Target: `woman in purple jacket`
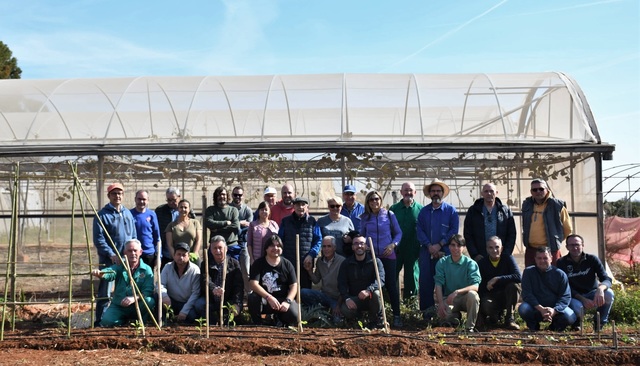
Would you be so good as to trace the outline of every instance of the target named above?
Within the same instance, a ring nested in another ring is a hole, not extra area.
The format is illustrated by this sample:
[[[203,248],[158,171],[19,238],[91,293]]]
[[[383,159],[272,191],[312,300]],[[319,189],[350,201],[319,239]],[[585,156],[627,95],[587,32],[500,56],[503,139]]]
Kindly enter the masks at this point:
[[[398,275],[396,271],[396,256],[395,251],[402,237],[402,233],[399,225],[394,213],[382,207],[382,196],[376,191],[371,191],[366,195],[365,202],[365,212],[360,216],[361,220],[360,228],[362,235],[368,239],[371,238],[376,257],[382,261],[385,273],[385,286],[387,290],[394,317],[393,323],[393,327],[402,327],[402,322],[400,314],[400,300],[398,284]]]

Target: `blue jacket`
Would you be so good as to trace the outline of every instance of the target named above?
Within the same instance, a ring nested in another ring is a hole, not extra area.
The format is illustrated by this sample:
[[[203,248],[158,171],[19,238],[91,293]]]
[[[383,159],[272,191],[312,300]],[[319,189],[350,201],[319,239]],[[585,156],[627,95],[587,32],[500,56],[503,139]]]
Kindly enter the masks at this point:
[[[360,225],[361,221],[360,217],[365,211],[364,205],[356,201],[353,208],[350,212],[345,205],[343,205],[340,213],[345,216],[350,218],[354,226],[354,230],[360,231]]]
[[[591,254],[582,253],[579,263],[574,262],[568,253],[557,261],[557,267],[566,273],[570,284],[572,295],[577,294],[584,295],[596,289],[601,283],[610,288],[612,284],[612,279],[608,276],[604,267],[599,258]]]
[[[147,209],[143,212],[139,212],[134,208],[130,210],[130,211],[134,219],[136,230],[137,239],[141,242],[144,255],[153,255],[156,251],[156,244],[161,240],[158,219],[154,211]]]
[[[419,213],[417,221],[417,235],[420,245],[424,247],[436,244],[441,244],[443,248],[441,249],[445,254],[449,255],[450,251],[447,244],[450,238],[459,232],[459,218],[456,208],[443,201],[438,209],[434,209],[432,204],[425,206]]]
[[[527,303],[532,307],[539,305],[546,307],[552,307],[558,312],[562,312],[569,305],[571,298],[571,293],[567,276],[563,271],[552,265],[545,272],[541,272],[535,265],[526,268],[523,273],[522,280],[522,300]]]
[[[469,209],[464,220],[464,237],[466,241],[467,249],[471,258],[475,258],[479,254],[484,257],[488,256],[486,249],[485,218],[483,214],[484,210],[484,199],[478,199]],[[502,240],[503,246],[503,252],[511,256],[515,247],[516,237],[516,228],[513,214],[508,206],[502,204],[500,199],[496,198],[495,208],[496,210],[496,235]]]
[[[402,238],[402,232],[396,217],[394,213],[383,208],[381,208],[377,215],[372,213],[365,213],[361,215],[361,220],[360,233],[366,238],[371,237],[376,257],[380,258],[386,246],[392,243],[395,243],[399,245]],[[386,259],[396,259],[395,249]]]
[[[317,257],[321,247],[321,232],[314,217],[307,214],[301,217],[294,213],[282,219],[278,234],[281,238],[283,242],[283,257],[287,259],[295,265],[296,261],[296,234],[299,234],[299,242],[300,246],[299,251],[301,262],[308,254],[313,260]]]
[[[121,211],[118,213],[114,206],[109,203],[98,212],[98,216],[94,218],[93,225],[93,239],[94,245],[97,249],[101,264],[111,264],[110,257],[115,255],[114,248],[106,235],[110,237],[118,252],[122,254],[127,241],[137,238],[135,223],[130,211],[121,205]],[[100,224],[100,219],[107,231],[105,232],[103,228]]]

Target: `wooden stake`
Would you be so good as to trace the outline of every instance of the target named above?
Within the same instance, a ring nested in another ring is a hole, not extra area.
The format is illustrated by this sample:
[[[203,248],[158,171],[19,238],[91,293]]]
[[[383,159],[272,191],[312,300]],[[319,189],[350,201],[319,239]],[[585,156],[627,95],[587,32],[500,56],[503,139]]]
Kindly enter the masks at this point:
[[[384,303],[382,287],[377,261],[373,244],[371,237],[368,237],[369,244],[371,253],[373,260],[376,277],[379,292],[380,304],[382,311],[384,327],[385,334],[390,332],[389,325],[387,321],[385,308]]]
[[[135,303],[134,305],[137,313],[138,320],[141,326],[141,330],[143,337],[146,337],[145,328],[144,324],[138,303],[136,299],[136,295],[140,295],[142,298],[142,294],[137,292],[135,283],[133,277],[133,273],[131,268],[129,264],[127,256],[123,256],[125,268],[129,276],[130,283]]]
[[[222,283],[221,287],[222,289],[222,294],[220,297],[220,304],[219,308],[220,314],[219,312],[220,327],[223,328],[224,326],[224,318],[223,314],[224,306],[224,295],[226,283],[226,279],[228,262],[227,253],[225,253],[225,256],[223,260],[223,264]],[[228,310],[231,311],[231,309]]]
[[[298,332],[301,333],[303,332],[302,324],[301,303],[301,295],[300,276],[301,272],[300,267],[300,251],[299,234],[296,234],[296,273],[298,281],[297,291],[296,295],[296,299],[298,308],[298,314],[297,318],[298,324]]]

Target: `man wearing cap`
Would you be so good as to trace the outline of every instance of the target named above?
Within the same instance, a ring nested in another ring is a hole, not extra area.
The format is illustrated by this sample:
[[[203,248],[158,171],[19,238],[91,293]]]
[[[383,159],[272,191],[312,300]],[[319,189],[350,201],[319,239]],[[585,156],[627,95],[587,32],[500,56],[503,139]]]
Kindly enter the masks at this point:
[[[213,194],[214,205],[206,207],[204,221],[205,225],[210,231],[210,237],[217,235],[224,237],[226,242],[229,247],[233,247],[233,251],[239,254],[240,250],[238,245],[239,219],[239,214],[237,208],[228,205],[227,196],[227,190],[223,187],[217,187]]]
[[[276,205],[277,197],[277,192],[275,188],[269,186],[264,189],[263,196],[263,201],[267,203],[270,209],[270,210]],[[253,221],[255,221],[259,219],[259,213],[257,209],[253,214]],[[269,217],[271,220],[271,213]]]
[[[435,284],[434,280],[436,265],[439,259],[450,254],[448,246],[449,239],[459,232],[459,218],[456,208],[442,200],[449,194],[450,189],[445,183],[436,178],[428,185],[424,186],[423,191],[425,195],[431,198],[431,203],[421,209],[417,221],[417,237],[421,247],[419,255],[419,267],[420,271],[419,284],[420,309],[424,314],[425,320],[430,321],[433,315],[432,311],[435,304],[434,297]]]
[[[283,242],[283,257],[289,260],[295,266],[297,262],[296,253],[296,235],[299,235],[299,240],[300,266],[307,270],[301,271],[299,282],[301,288],[311,288],[312,284],[311,278],[307,271],[313,267],[315,258],[317,257],[321,247],[321,232],[315,218],[308,214],[308,199],[299,197],[293,200],[295,211],[283,219],[278,233]]]
[[[136,192],[135,199],[135,207],[130,210],[135,222],[136,231],[137,237],[141,243],[143,252],[141,259],[152,268],[156,268],[157,245],[161,242],[161,238],[158,220],[155,212],[149,209],[148,210],[149,194],[147,190],[141,189]]]
[[[417,295],[419,272],[418,261],[420,249],[420,244],[417,238],[416,224],[418,215],[423,206],[414,199],[416,192],[415,185],[409,181],[402,184],[401,191],[403,199],[390,207],[390,211],[394,212],[402,232],[402,238],[396,250],[396,272],[399,274],[404,265],[404,282],[403,298],[405,301]]]
[[[98,253],[100,267],[104,268],[112,265],[121,263],[119,254],[123,253],[125,245],[129,240],[137,238],[135,223],[134,219],[130,211],[122,204],[124,192],[123,184],[115,183],[108,186],[107,191],[109,202],[98,213],[93,222],[93,241]],[[111,288],[109,282],[101,278],[99,283],[98,292],[99,299],[96,304],[96,324],[100,323],[103,313],[109,302],[108,298],[110,293]]]
[[[162,303],[166,310],[168,306],[172,309],[177,321],[193,323],[197,317],[195,305],[200,295],[200,270],[198,266],[190,261],[189,256],[190,248],[187,243],[181,242],[174,245],[174,253],[173,257],[174,261],[165,266],[161,273],[161,283]]]
[[[292,214],[294,210],[294,206],[293,201],[295,197],[293,186],[290,184],[283,184],[281,191],[282,199],[275,204],[275,205],[271,207],[271,220],[275,221],[279,226],[281,223],[283,218]]]
[[[360,217],[365,211],[364,205],[356,201],[356,195],[357,191],[354,185],[346,185],[343,190],[342,197],[344,203],[342,207],[341,214],[342,215],[350,218],[354,226],[355,231],[360,231],[360,224],[361,220]]]
[[[156,215],[158,219],[159,228],[161,233],[165,233],[167,226],[172,222],[178,219],[179,214],[178,205],[181,198],[180,189],[173,187],[169,187],[166,191],[166,204],[158,206],[155,210]],[[171,251],[166,241],[166,235],[161,235],[162,247],[162,252],[161,269],[172,260]],[[191,210],[189,216],[191,219],[195,219],[195,214]]]
[[[572,233],[572,226],[566,206],[565,202],[552,196],[547,184],[543,179],[534,179],[531,183],[531,196],[523,201],[522,208],[523,242],[525,247],[525,267],[535,264],[535,258],[537,249],[543,247],[550,247],[552,259],[552,264],[555,265],[557,260],[561,257],[560,247],[567,236]]]

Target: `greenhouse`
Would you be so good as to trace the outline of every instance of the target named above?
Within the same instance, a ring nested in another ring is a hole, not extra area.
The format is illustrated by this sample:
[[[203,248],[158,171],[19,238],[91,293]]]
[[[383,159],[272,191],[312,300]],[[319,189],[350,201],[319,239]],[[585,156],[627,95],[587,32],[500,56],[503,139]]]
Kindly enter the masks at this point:
[[[397,192],[404,181],[412,181],[418,188],[418,202],[429,204],[420,187],[439,177],[452,188],[448,200],[462,215],[478,196],[483,183],[496,182],[500,197],[519,216],[521,202],[529,195],[529,181],[537,176],[546,179],[555,196],[566,201],[576,231],[586,238],[587,250],[604,256],[601,161],[611,159],[615,146],[603,142],[585,96],[571,76],[556,72],[511,74],[347,74],[117,78],[52,80],[0,80],[0,193],[0,244],[5,248],[15,230],[19,250],[33,262],[42,261],[48,250],[78,246],[91,249],[91,234],[83,230],[82,220],[91,220],[93,206],[98,210],[106,201],[105,187],[114,181],[124,184],[126,206],[132,208],[135,190],[149,189],[152,208],[164,203],[164,189],[178,186],[201,214],[216,187],[244,186],[247,204],[255,210],[267,185],[279,188],[285,182],[293,183],[297,195],[311,198],[313,214],[326,214],[326,198],[340,194],[343,184],[352,183],[361,190],[360,201],[369,189],[380,190],[387,206],[401,198]],[[19,189],[17,209],[12,206],[12,187]],[[524,251],[519,237],[516,251]],[[77,203],[86,200],[82,210]]]

